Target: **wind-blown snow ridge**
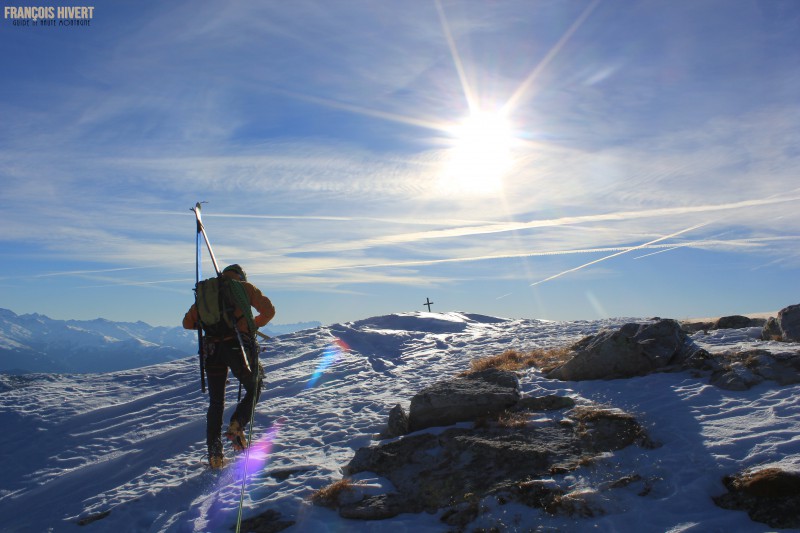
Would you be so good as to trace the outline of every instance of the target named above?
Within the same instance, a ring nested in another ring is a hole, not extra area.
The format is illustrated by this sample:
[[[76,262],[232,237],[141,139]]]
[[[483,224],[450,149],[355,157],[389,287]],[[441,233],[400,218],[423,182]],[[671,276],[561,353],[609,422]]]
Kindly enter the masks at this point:
[[[97,375],[0,375],[0,424],[7,429],[0,437],[0,451],[8,460],[0,487],[0,509],[4,531],[74,531],[79,518],[108,515],[82,527],[80,531],[150,532],[225,531],[234,523],[240,485],[236,466],[217,474],[203,468],[206,397],[200,394],[197,356],[138,369]],[[497,318],[467,313],[401,313],[306,330],[272,339],[262,355],[268,382],[255,416],[256,437],[261,437],[262,465],[252,464],[245,502],[245,518],[273,508],[297,524],[287,531],[345,530],[350,531],[444,531],[436,515],[403,515],[384,522],[343,521],[334,511],[309,505],[307,498],[313,491],[341,478],[340,470],[359,447],[369,445],[384,426],[389,409],[398,402],[407,408],[412,395],[421,388],[466,369],[473,358],[497,354],[508,348],[527,349],[567,344],[602,328],[618,326],[632,319],[568,322]],[[542,526],[565,530],[596,528],[601,531],[765,531],[765,526],[751,522],[745,513],[718,509],[709,498],[723,492],[721,477],[749,466],[776,464],[800,471],[800,387],[765,383],[745,392],[723,391],[688,373],[660,374],[625,380],[574,382],[549,381],[532,369],[521,380],[525,395],[566,394],[633,412],[663,446],[654,451],[630,448],[612,454],[596,466],[561,475],[556,481],[579,487],[621,472],[634,472],[653,482],[648,496],[617,490],[618,500],[605,502],[607,515],[593,518],[553,517],[519,505],[499,506],[487,501],[490,510],[475,526],[528,529]],[[769,347],[775,344],[757,341],[749,330],[726,330],[709,335],[695,334],[694,340],[711,351],[742,347]],[[362,476],[365,492],[389,482]],[[228,389],[226,417],[236,399],[235,380]]]

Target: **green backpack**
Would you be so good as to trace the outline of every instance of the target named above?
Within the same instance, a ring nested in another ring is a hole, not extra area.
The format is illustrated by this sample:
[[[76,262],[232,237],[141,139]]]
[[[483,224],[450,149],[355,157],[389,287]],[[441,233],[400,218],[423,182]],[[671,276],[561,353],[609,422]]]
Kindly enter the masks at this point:
[[[242,282],[221,276],[199,281],[196,286],[196,294],[197,310],[203,330],[208,336],[222,338],[235,334],[234,310],[238,309],[242,311],[243,317],[247,322],[250,336],[254,335],[256,330],[250,304]]]

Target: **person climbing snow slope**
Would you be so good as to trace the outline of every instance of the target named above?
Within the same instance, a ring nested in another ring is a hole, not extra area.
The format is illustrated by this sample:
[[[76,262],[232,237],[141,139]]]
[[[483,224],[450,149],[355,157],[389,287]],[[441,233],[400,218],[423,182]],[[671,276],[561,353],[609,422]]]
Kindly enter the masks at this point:
[[[241,451],[248,446],[245,430],[261,391],[263,379],[263,368],[258,359],[258,345],[255,338],[255,330],[267,324],[275,315],[275,309],[272,303],[258,288],[247,281],[246,273],[237,263],[224,268],[221,278],[212,278],[213,295],[208,288],[201,295],[202,282],[198,283],[198,298],[183,318],[183,328],[196,330],[202,328],[205,333],[203,340],[203,350],[209,397],[206,433],[210,468],[220,468],[225,465],[221,435],[225,402],[225,391],[229,368],[247,392],[235,409],[225,435],[236,451]],[[218,294],[238,293],[240,298],[231,297],[227,299],[231,309],[215,309],[209,314],[209,307],[221,307],[224,300]],[[218,317],[230,312],[230,319],[214,324],[208,324],[214,320],[207,318],[215,313]],[[253,317],[250,307],[255,308],[259,313]],[[242,346],[248,360],[243,359]],[[238,331],[234,330],[233,323]]]

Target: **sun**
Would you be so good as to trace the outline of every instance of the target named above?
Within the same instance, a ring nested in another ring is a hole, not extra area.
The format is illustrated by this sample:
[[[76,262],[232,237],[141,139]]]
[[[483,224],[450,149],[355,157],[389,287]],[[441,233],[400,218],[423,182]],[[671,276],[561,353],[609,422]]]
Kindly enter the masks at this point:
[[[448,189],[454,189],[465,193],[482,194],[499,192],[503,187],[503,177],[513,165],[512,150],[515,140],[510,122],[504,114],[481,111],[476,111],[448,131],[452,137],[452,147],[448,150],[443,172],[443,181]]]

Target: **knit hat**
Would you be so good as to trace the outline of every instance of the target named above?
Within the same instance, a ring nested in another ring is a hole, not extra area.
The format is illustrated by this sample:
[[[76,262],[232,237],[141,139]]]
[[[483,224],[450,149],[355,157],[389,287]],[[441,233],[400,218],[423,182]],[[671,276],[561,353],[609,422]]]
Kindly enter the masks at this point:
[[[247,281],[247,277],[245,272],[239,264],[233,264],[226,267],[223,271],[224,273],[231,271],[235,272],[239,276],[242,281]]]

